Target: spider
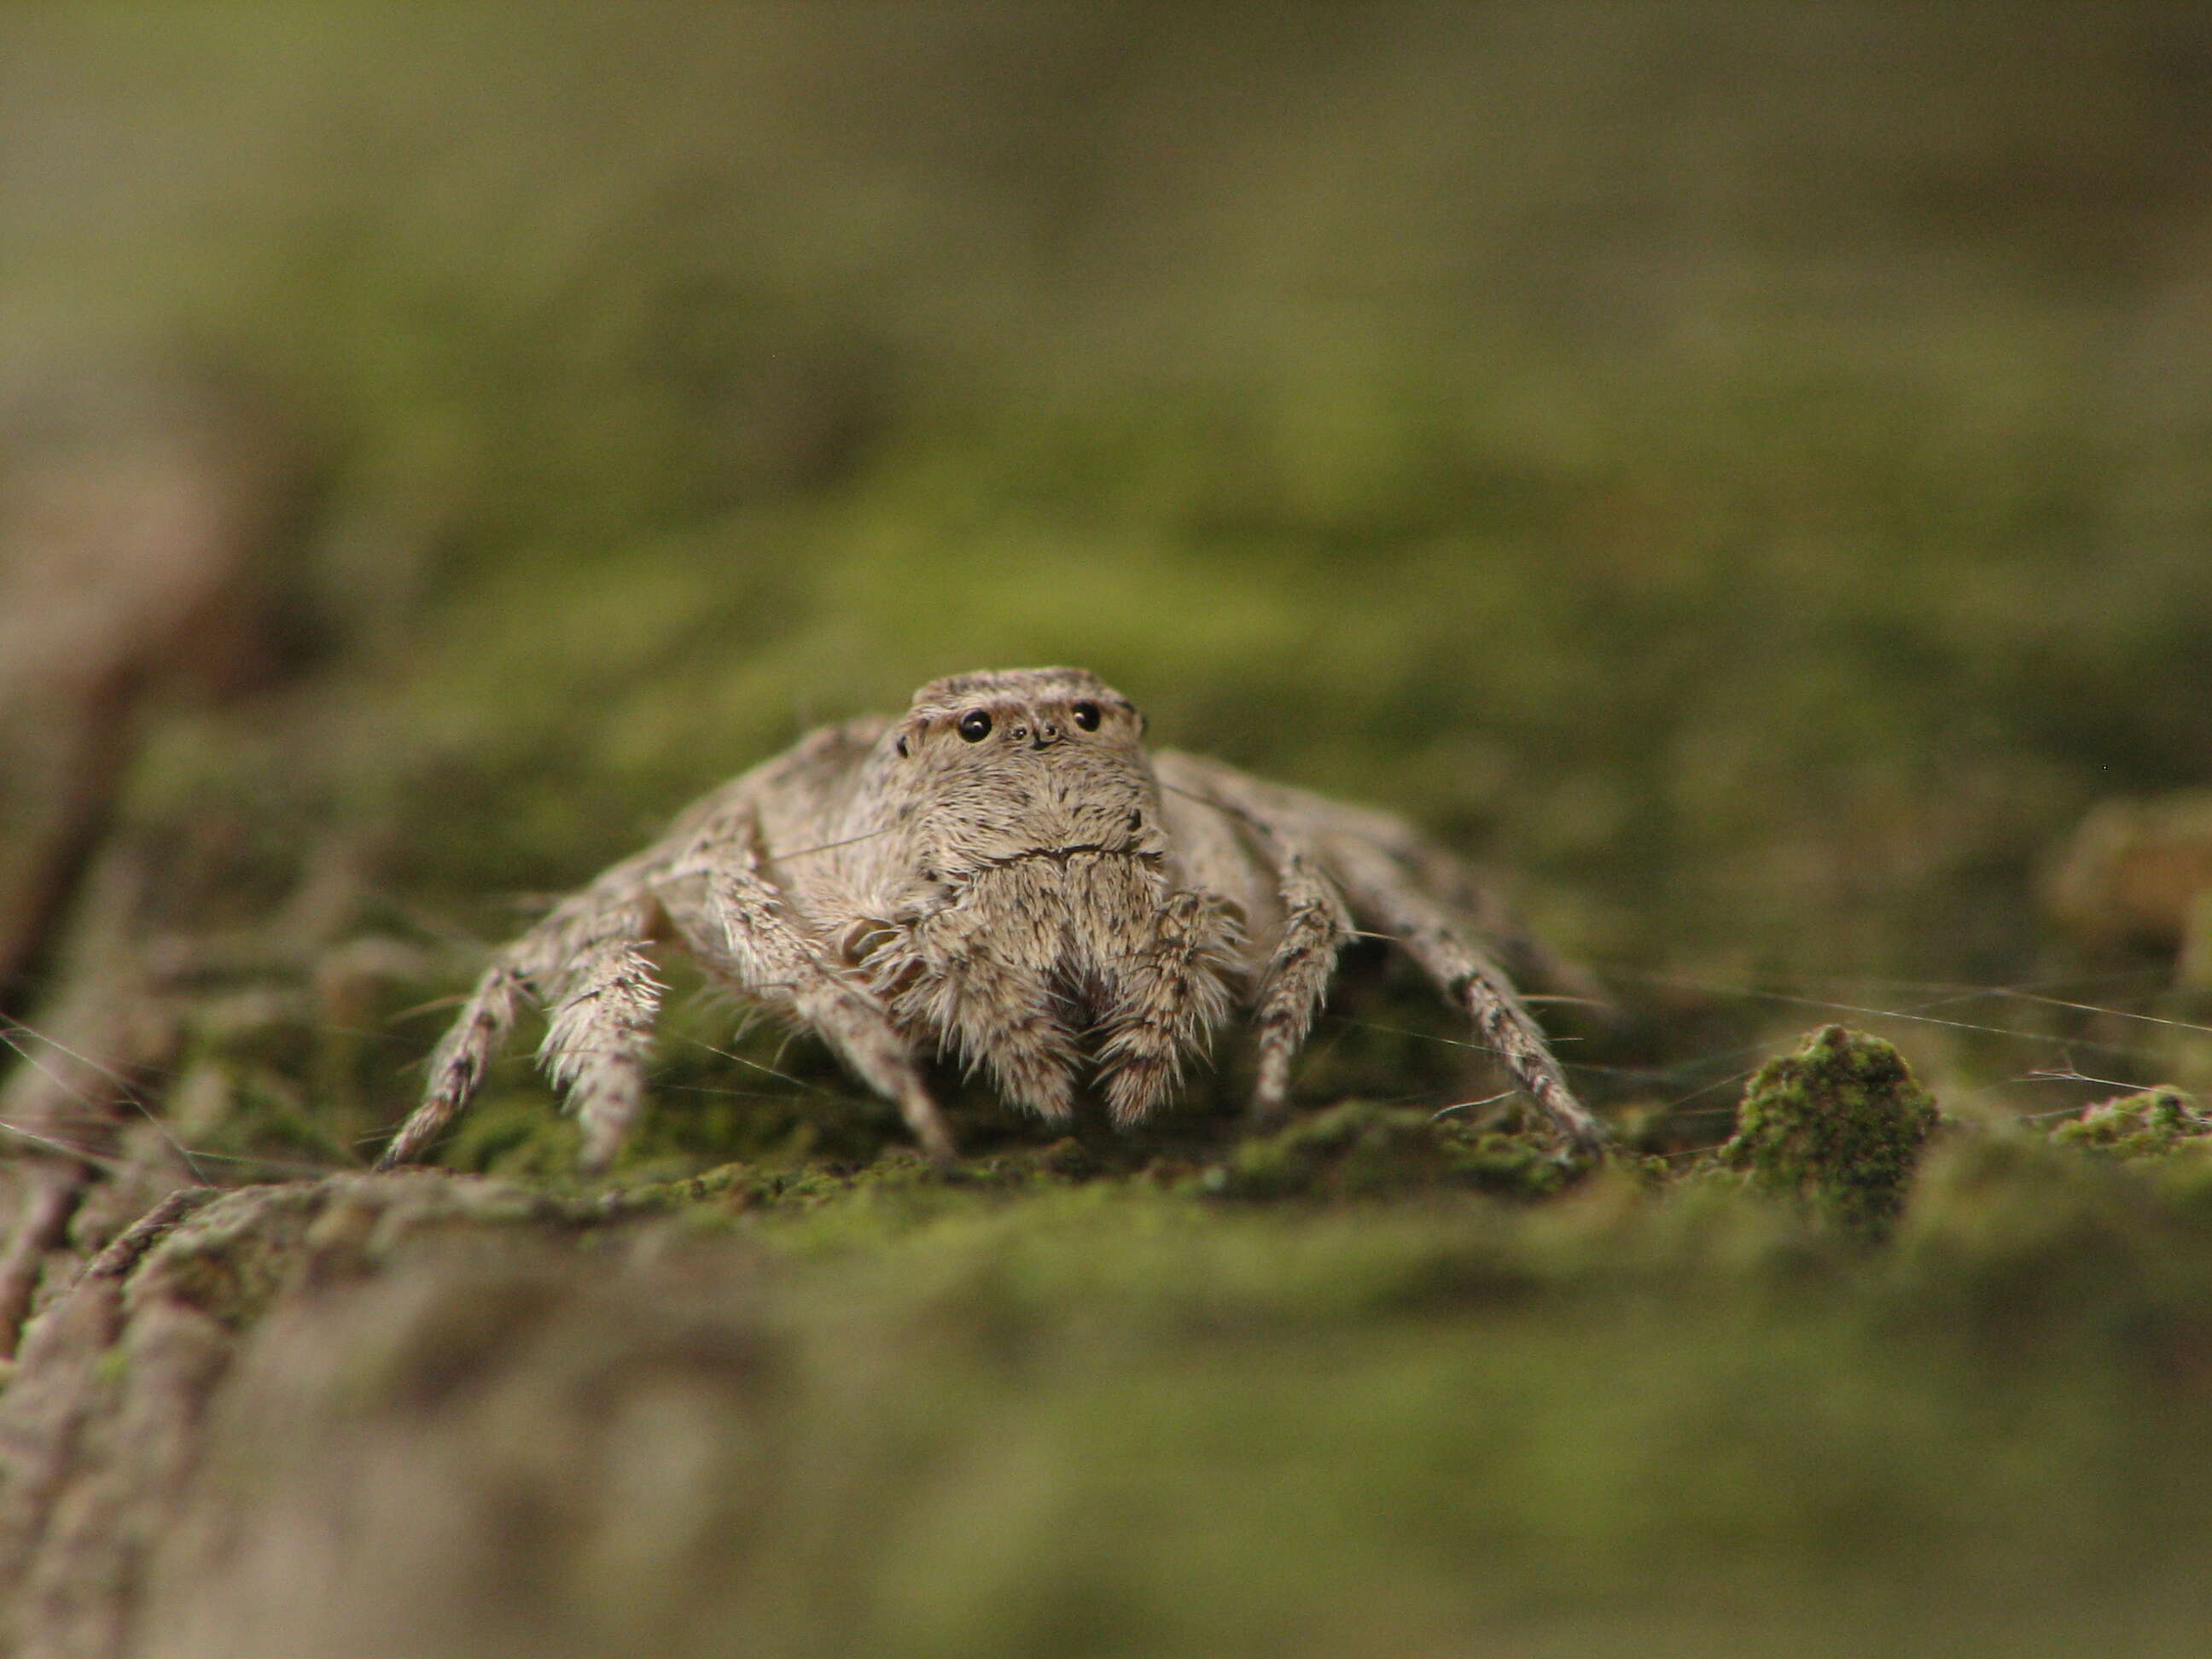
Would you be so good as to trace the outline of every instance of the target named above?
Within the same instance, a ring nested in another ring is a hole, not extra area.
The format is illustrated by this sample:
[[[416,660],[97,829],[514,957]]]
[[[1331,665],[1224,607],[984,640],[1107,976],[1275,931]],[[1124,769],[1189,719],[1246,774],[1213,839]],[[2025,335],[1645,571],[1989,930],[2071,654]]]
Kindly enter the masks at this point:
[[[473,1094],[527,995],[550,1010],[539,1058],[581,1123],[586,1168],[604,1169],[640,1109],[660,988],[650,952],[657,940],[680,943],[728,991],[813,1030],[869,1088],[894,1103],[925,1154],[949,1159],[954,1141],[916,1064],[917,1048],[949,1051],[988,1075],[1002,1099],[1054,1125],[1069,1122],[1085,1070],[1116,1127],[1138,1126],[1174,1091],[1184,1062],[1240,1003],[1248,1007],[1257,1047],[1252,1117],[1268,1122],[1285,1110],[1291,1066],[1355,924],[1396,941],[1472,1023],[1565,1142],[1583,1152],[1602,1149],[1605,1132],[1576,1098],[1492,949],[1540,965],[1543,958],[1453,860],[1393,817],[1267,782],[1212,760],[1145,745],[1146,720],[1127,699],[1085,670],[1045,668],[963,674],[924,685],[901,719],[870,717],[823,729],[695,802],[653,846],[611,867],[495,955],[432,1058],[426,1096],[380,1158],[380,1169],[416,1161]]]

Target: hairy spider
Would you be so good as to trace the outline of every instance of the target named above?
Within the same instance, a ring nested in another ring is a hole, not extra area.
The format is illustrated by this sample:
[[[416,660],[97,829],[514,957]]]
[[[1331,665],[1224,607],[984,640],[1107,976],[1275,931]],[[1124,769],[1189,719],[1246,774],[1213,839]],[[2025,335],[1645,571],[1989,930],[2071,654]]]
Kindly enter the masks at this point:
[[[1258,1048],[1253,1115],[1272,1120],[1285,1108],[1291,1062],[1323,1000],[1338,952],[1358,925],[1397,942],[1459,1007],[1566,1142],[1585,1151],[1602,1146],[1603,1129],[1576,1099],[1492,950],[1540,963],[1541,956],[1453,860],[1395,817],[1266,782],[1214,761],[1145,746],[1145,720],[1127,699],[1086,671],[1052,668],[959,675],[923,686],[901,719],[866,718],[822,730],[694,803],[659,842],[605,872],[495,955],[432,1059],[427,1097],[384,1152],[380,1168],[414,1161],[471,1097],[527,994],[550,1011],[539,1058],[581,1121],[587,1165],[604,1167],[639,1110],[659,994],[650,950],[672,939],[729,991],[811,1030],[871,1088],[896,1103],[926,1153],[948,1158],[953,1139],[915,1065],[916,1045],[954,1052],[1010,1103],[1054,1124],[1069,1121],[1085,1065],[1116,1127],[1138,1125],[1172,1091],[1184,1060],[1240,1003],[1249,1007]]]

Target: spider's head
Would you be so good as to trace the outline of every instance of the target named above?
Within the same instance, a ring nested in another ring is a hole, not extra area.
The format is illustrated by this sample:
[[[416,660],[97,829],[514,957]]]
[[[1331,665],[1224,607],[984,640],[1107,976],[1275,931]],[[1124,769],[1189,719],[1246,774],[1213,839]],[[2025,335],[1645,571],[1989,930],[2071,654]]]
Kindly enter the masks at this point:
[[[1085,670],[1047,668],[968,674],[935,681],[918,691],[908,713],[886,736],[876,760],[886,768],[887,794],[904,803],[911,842],[925,866],[948,875],[971,873],[1023,859],[1083,850],[1146,854],[1159,848],[1158,787],[1143,744],[1144,719],[1127,698]]]

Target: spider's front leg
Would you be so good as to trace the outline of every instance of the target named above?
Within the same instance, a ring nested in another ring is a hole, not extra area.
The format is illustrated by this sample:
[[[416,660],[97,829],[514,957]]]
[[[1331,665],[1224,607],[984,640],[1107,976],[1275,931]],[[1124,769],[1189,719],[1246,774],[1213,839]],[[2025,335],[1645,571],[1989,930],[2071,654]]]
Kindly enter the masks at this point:
[[[429,1059],[429,1083],[423,1099],[379,1156],[374,1167],[381,1172],[418,1161],[449,1123],[472,1099],[491,1060],[514,1023],[526,986],[510,951],[502,951],[480,977],[459,1017],[441,1039]]]
[[[620,869],[562,903],[520,939],[498,953],[432,1056],[426,1097],[379,1158],[375,1168],[387,1170],[416,1161],[473,1097],[526,994],[539,997],[549,1005],[548,1030],[538,1054],[584,1126],[586,1166],[601,1168],[616,1149],[642,1102],[645,1066],[661,992],[646,953],[653,907],[651,898]]]
[[[720,826],[670,867],[658,886],[664,911],[699,962],[739,994],[799,1019],[819,1035],[866,1085],[896,1105],[925,1155],[941,1164],[957,1152],[952,1135],[915,1063],[909,1047],[877,999],[851,978],[821,942],[792,920],[790,901],[762,871],[756,829],[750,823]]]
[[[1317,1007],[1337,949],[1347,930],[1339,891],[1359,921],[1401,944],[1454,1004],[1467,1012],[1480,1034],[1564,1137],[1580,1151],[1596,1152],[1607,1144],[1603,1127],[1575,1099],[1543,1035],[1485,944],[1485,930],[1424,884],[1423,876],[1455,870],[1452,861],[1394,817],[1267,783],[1217,762],[1170,752],[1157,758],[1164,785],[1232,816],[1273,865],[1287,921],[1260,1003],[1261,1085],[1253,1103],[1255,1116],[1276,1108],[1291,1057]]]
[[[1602,1155],[1608,1139],[1603,1126],[1575,1098],[1540,1027],[1469,924],[1418,885],[1391,855],[1362,836],[1327,836],[1324,862],[1351,896],[1355,909],[1397,941],[1425,969],[1443,994],[1469,1014],[1478,1032],[1565,1139],[1578,1152]]]

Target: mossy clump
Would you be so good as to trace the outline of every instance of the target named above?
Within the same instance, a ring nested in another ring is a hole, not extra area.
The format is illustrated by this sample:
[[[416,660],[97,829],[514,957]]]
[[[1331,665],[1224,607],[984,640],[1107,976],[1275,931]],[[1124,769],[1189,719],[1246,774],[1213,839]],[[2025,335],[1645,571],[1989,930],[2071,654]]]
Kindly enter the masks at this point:
[[[1815,1033],[1794,1053],[1771,1060],[1752,1078],[1739,1110],[1736,1132],[1719,1154],[1725,1167],[1747,1172],[1753,1187],[1794,1199],[1814,1214],[1853,1233],[1880,1237],[1895,1224],[1923,1145],[1940,1121],[1936,1104],[1894,1046],[1881,1039],[1832,1024]]]
[[[1446,1188],[1471,1188],[1530,1198],[1548,1196],[1566,1183],[1571,1170],[1530,1139],[1438,1120],[1429,1111],[1351,1101],[1300,1119],[1278,1132],[1245,1141],[1200,1178],[1200,1188],[1210,1195],[1251,1200],[1303,1197],[1370,1198]]]
[[[2087,1106],[2075,1117],[2061,1121],[2050,1131],[2050,1139],[2056,1145],[2090,1150],[2124,1158],[2164,1158],[2181,1146],[2212,1137],[2212,1119],[2194,1109],[2186,1096],[2171,1086],[2162,1085]]]

